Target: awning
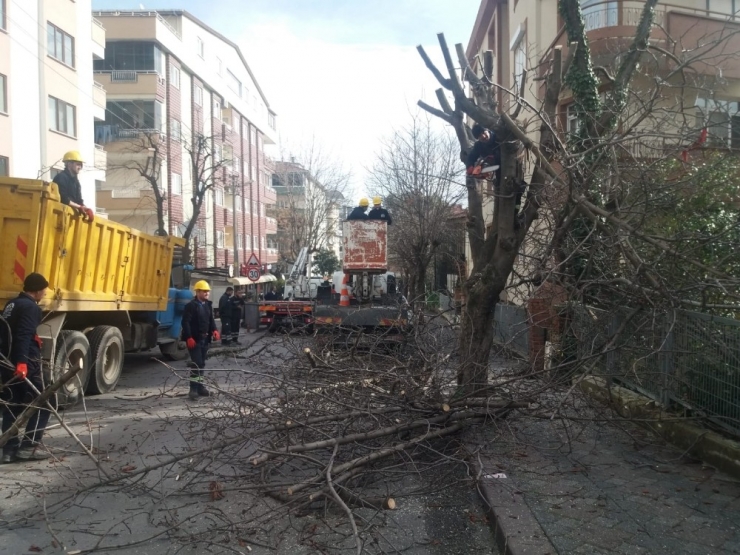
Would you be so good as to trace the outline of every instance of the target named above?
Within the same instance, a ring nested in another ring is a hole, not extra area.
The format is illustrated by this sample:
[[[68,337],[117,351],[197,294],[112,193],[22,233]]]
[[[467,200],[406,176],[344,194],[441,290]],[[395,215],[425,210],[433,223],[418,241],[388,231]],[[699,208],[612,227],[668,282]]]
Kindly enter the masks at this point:
[[[263,274],[257,281],[253,281],[246,277],[237,277],[229,278],[228,281],[230,284],[240,286],[260,284],[264,283],[273,282],[277,281],[277,277],[272,274]]]

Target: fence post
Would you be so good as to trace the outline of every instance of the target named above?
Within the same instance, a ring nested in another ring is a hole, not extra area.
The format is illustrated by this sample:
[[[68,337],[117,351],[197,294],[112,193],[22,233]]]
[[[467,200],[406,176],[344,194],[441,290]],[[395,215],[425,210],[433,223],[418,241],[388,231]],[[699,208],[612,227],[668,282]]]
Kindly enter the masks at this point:
[[[664,331],[664,335],[660,352],[661,389],[659,398],[664,407],[668,407],[671,399],[671,390],[670,377],[674,368],[674,326],[676,319],[676,313],[674,309],[665,314],[666,320],[663,327]]]

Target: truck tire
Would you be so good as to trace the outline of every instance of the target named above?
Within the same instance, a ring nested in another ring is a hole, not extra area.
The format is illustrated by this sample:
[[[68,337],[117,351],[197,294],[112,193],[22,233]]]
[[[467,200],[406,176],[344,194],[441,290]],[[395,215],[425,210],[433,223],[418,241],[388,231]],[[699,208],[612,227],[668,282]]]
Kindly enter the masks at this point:
[[[122,372],[124,359],[124,343],[122,334],[118,328],[111,326],[97,326],[87,333],[90,344],[90,352],[91,368],[88,393],[92,394],[107,393],[115,389]]]
[[[57,405],[62,408],[71,407],[80,401],[87,387],[90,376],[90,368],[89,357],[90,345],[86,336],[81,331],[63,330],[59,336],[51,370],[51,382],[55,381],[72,368],[82,365],[76,376],[65,384],[57,393]]]
[[[181,341],[173,341],[173,342],[162,344],[159,347],[162,354],[165,359],[171,361],[181,361],[189,358],[189,352],[185,343]]]

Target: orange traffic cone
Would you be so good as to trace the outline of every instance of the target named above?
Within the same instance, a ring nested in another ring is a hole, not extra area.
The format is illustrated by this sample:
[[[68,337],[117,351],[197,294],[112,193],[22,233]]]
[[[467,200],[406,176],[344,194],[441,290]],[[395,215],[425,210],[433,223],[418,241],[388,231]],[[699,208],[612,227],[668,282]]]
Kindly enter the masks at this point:
[[[341,289],[339,306],[346,306],[346,307],[350,306],[350,302],[349,297],[347,286],[348,282],[348,274],[345,273],[344,275]]]

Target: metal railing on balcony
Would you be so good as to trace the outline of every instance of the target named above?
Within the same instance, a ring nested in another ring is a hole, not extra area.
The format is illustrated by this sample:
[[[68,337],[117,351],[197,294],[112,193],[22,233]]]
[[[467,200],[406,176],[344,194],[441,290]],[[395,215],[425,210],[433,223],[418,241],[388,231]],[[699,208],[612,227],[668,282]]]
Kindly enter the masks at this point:
[[[95,125],[95,144],[100,145],[121,140],[128,140],[137,138],[145,134],[151,134],[164,135],[163,130],[152,128],[128,128],[113,124]]]
[[[138,75],[137,71],[133,70],[112,70],[110,73],[110,78],[111,82],[138,82]]]

